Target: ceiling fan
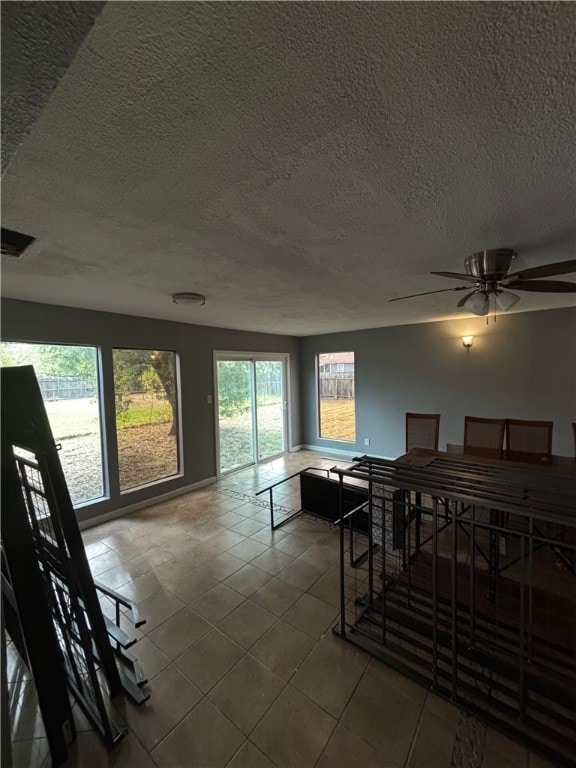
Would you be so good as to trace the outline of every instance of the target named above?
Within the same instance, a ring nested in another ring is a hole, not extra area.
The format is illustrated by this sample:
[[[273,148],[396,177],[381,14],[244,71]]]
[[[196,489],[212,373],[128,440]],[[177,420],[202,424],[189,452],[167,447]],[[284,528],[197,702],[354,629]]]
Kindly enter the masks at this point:
[[[576,283],[562,281],[544,280],[538,279],[576,272],[576,259],[534,267],[510,274],[512,263],[517,254],[513,249],[503,248],[477,252],[465,259],[466,274],[447,272],[432,272],[432,274],[468,282],[468,285],[443,289],[390,299],[390,302],[436,293],[450,291],[462,291],[470,289],[470,283],[474,283],[474,288],[458,302],[458,307],[480,316],[487,315],[490,308],[490,299],[494,298],[494,308],[506,312],[517,304],[520,297],[508,290],[556,293],[576,293]]]

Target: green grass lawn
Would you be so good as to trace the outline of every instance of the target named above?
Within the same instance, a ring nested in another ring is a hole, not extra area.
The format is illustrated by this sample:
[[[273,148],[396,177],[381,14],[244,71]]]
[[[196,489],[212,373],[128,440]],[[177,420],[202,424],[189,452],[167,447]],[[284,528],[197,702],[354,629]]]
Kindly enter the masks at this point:
[[[45,403],[47,412],[55,439],[60,440],[85,435],[100,434],[99,423],[100,417],[97,399],[82,398],[82,399],[63,400]],[[157,424],[171,421],[171,410],[167,400],[156,400],[152,403],[139,399],[117,417],[117,425],[119,429],[150,424]]]
[[[252,416],[250,412],[225,417],[221,416],[219,420],[220,440],[220,467],[225,470],[254,461],[252,439]],[[276,397],[276,401],[263,406],[259,401],[258,418],[258,438],[259,458],[274,455],[281,452],[284,448],[283,429],[283,413]]]
[[[167,402],[156,403],[152,406],[146,405],[132,405],[125,411],[117,415],[117,424],[119,428],[139,426],[149,424],[157,424],[171,421],[171,409]]]

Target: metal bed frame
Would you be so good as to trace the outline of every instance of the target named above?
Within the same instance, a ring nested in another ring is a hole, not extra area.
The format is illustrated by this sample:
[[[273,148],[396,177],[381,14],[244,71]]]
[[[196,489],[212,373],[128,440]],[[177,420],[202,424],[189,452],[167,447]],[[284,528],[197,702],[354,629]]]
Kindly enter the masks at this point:
[[[66,758],[68,742],[76,735],[64,684],[68,687],[84,712],[109,747],[114,746],[128,731],[112,719],[106,699],[126,692],[136,703],[143,703],[150,695],[141,689],[146,681],[135,657],[126,651],[134,642],[120,628],[121,608],[130,610],[136,627],[143,623],[134,604],[117,593],[94,582],[41,395],[32,366],[2,369],[2,590],[4,607],[8,610],[6,628],[33,674],[55,766]],[[102,594],[111,601],[115,609],[115,622],[104,616],[99,600]]]
[[[535,471],[528,467],[428,453],[406,463],[363,456],[347,468],[332,468],[340,483],[340,620],[332,631],[476,716],[561,765],[575,766],[576,749],[576,593],[572,584],[576,554],[576,476]],[[346,557],[346,529],[358,514],[368,515],[369,525],[362,559]],[[370,491],[368,504],[348,512],[341,503],[346,482],[363,481]],[[554,585],[560,576],[568,585],[564,598],[556,594]],[[401,531],[391,529],[401,510]],[[429,534],[421,538],[420,528]]]

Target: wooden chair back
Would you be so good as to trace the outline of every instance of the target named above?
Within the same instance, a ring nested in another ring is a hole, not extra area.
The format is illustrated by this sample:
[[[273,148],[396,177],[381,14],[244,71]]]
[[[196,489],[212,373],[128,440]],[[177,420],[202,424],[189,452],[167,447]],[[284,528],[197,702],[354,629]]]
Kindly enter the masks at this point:
[[[406,450],[407,452],[414,448],[420,448],[438,451],[439,433],[440,414],[420,413],[412,413],[406,412]]]
[[[515,419],[506,419],[506,451],[508,459],[518,461],[546,462],[551,461],[552,453],[552,444],[553,422]]]
[[[494,458],[501,458],[503,454],[503,449],[506,420],[469,416],[465,416],[464,441],[464,453],[472,455],[487,456]]]

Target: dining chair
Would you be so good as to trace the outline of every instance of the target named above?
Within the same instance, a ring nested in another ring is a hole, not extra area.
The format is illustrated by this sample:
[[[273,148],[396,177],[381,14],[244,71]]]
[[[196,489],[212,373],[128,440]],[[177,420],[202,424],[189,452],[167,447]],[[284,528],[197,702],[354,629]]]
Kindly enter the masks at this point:
[[[420,448],[437,451],[439,443],[439,432],[440,414],[428,413],[418,413],[406,412],[406,453],[414,448]],[[421,516],[420,507],[422,503],[422,492],[415,492],[415,505],[413,513],[410,516],[410,522],[413,516],[415,520],[415,543],[417,551],[420,547],[421,537]]]
[[[437,451],[439,442],[439,432],[440,414],[420,413],[414,413],[406,412],[406,453],[413,448],[422,448]]]
[[[506,419],[506,454],[508,459],[517,461],[550,462],[552,455],[552,444],[553,422],[515,419]]]
[[[464,441],[464,453],[466,454],[498,458],[502,458],[504,438],[506,420],[480,417],[465,416]]]

